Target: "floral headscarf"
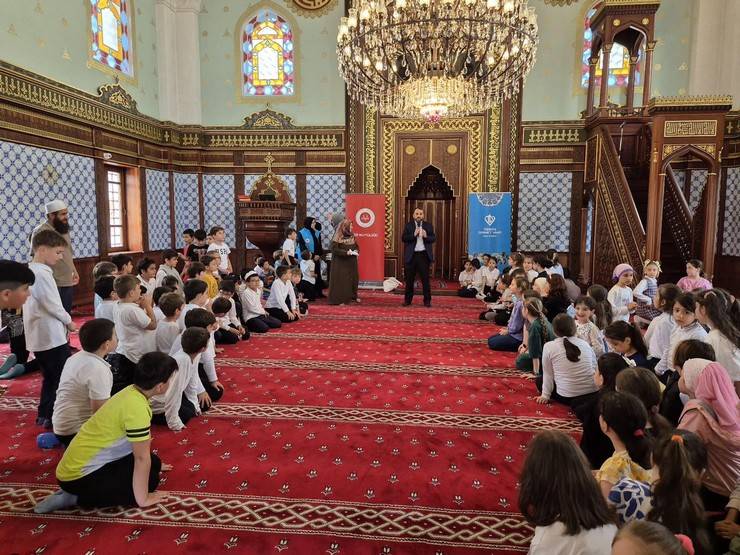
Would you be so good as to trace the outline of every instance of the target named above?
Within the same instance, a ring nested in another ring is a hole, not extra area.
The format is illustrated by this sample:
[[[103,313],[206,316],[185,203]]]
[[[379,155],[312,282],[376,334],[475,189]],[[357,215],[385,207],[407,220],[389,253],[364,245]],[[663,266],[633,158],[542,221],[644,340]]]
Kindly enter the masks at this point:
[[[342,244],[352,244],[356,242],[355,237],[352,231],[351,220],[344,218],[338,226],[334,235],[333,241]]]

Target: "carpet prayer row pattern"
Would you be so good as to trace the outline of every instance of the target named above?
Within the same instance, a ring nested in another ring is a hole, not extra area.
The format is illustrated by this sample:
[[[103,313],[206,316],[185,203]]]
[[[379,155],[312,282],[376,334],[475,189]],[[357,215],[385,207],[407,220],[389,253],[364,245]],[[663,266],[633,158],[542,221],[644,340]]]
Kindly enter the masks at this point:
[[[496,328],[476,319],[481,303],[452,297],[434,297],[434,308],[401,308],[399,296],[366,292],[361,305],[343,306],[313,305],[308,319],[224,349],[217,360],[220,377],[226,388],[223,401],[178,434],[155,425],[153,448],[174,470],[164,475],[160,489],[170,493],[166,501],[154,507],[64,511],[40,517],[31,512],[35,503],[56,489],[54,471],[62,450],[40,451],[35,444],[39,430],[34,424],[40,376],[27,375],[0,388],[0,434],[7,439],[0,446],[0,536],[6,541],[2,552],[43,554],[215,553],[309,555],[491,554],[526,552],[533,531],[517,511],[517,482],[528,441],[539,430],[554,429],[576,434],[579,425],[564,407],[534,403],[534,384],[512,368],[514,355],[489,352],[485,340]]]

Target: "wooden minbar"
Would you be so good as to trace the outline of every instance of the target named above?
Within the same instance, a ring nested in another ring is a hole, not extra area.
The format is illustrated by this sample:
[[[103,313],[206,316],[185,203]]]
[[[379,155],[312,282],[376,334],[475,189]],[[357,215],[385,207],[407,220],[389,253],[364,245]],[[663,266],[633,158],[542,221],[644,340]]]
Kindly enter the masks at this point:
[[[287,185],[281,177],[274,174],[272,170],[273,157],[270,152],[265,158],[268,170],[256,182],[249,195],[239,196],[237,203],[237,224],[244,232],[248,240],[259,248],[263,256],[268,260],[273,261],[273,252],[281,247],[285,239],[287,229],[294,218],[296,204],[291,197]]]

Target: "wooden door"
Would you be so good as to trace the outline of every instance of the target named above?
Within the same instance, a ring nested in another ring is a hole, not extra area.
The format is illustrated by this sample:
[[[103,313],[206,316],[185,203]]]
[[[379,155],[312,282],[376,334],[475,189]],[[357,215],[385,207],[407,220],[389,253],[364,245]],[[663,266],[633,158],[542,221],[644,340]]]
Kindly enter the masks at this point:
[[[436,241],[433,246],[434,258],[431,271],[431,277],[439,279],[455,279],[460,252],[454,225],[455,219],[455,199],[451,189],[437,168],[430,166],[424,170],[411,188],[405,202],[405,208],[403,224],[411,220],[415,209],[420,207],[424,212],[426,221],[433,225],[436,237]]]

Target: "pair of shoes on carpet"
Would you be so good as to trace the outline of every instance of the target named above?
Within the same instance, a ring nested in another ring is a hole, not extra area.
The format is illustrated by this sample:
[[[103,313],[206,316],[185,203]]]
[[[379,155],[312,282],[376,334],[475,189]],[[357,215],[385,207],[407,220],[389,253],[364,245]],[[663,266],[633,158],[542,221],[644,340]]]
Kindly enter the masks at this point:
[[[47,514],[55,511],[72,507],[77,505],[78,497],[60,489],[53,494],[47,497],[35,505],[33,511],[37,514]]]
[[[24,374],[26,370],[25,364],[16,364],[8,370],[0,373],[0,380],[7,379],[12,379],[20,376]]]

